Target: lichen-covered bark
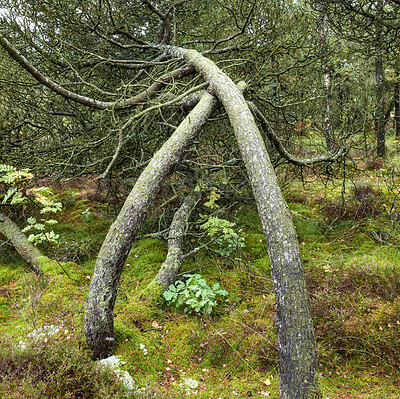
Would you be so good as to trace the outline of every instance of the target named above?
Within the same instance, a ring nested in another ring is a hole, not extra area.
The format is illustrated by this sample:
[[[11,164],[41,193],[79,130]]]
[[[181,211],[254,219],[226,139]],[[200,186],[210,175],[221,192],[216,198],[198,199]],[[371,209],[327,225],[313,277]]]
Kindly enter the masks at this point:
[[[386,155],[385,138],[385,83],[383,63],[383,36],[382,32],[383,28],[382,22],[384,5],[383,4],[383,0],[378,0],[377,5],[376,35],[375,76],[376,74],[376,104],[375,127],[377,138],[377,157],[383,157]]]
[[[196,68],[211,85],[215,93],[224,106],[234,130],[251,183],[268,246],[275,292],[279,346],[280,398],[284,399],[313,398],[318,396],[317,355],[309,299],[297,237],[290,213],[281,192],[261,135],[243,96],[229,77],[225,74],[212,62],[193,50],[171,47],[166,47],[166,51],[173,56],[184,58]]]
[[[4,235],[9,242],[13,245],[16,250],[27,263],[30,267],[37,275],[42,275],[41,262],[40,258],[44,259],[42,254],[32,243],[28,241],[27,237],[23,234],[17,225],[4,215],[0,213],[0,234]]]
[[[400,98],[399,100],[400,92],[400,65],[396,65],[395,73],[396,77],[394,84],[394,119],[396,135],[396,139],[400,139]]]
[[[322,9],[320,13],[318,34],[320,39],[322,68],[323,73],[325,101],[325,116],[324,120],[325,124],[324,128],[326,143],[327,152],[333,152],[336,147],[336,140],[332,117],[332,86],[333,88],[332,79],[332,73],[330,65],[328,46],[328,26],[326,20],[326,10]]]
[[[173,218],[170,228],[168,239],[168,253],[165,261],[154,279],[154,282],[165,288],[174,282],[175,278],[181,267],[182,263],[182,249],[185,233],[187,229],[188,220],[193,209],[196,205],[200,198],[200,192],[192,191],[185,199]]]
[[[92,349],[94,358],[104,358],[109,356],[113,353],[114,343],[113,312],[117,290],[124,263],[146,216],[157,195],[162,183],[171,171],[172,167],[180,161],[184,153],[215,108],[217,104],[216,98],[206,92],[200,101],[179,126],[170,138],[154,156],[137,181],[117,218],[109,230],[98,256],[90,288],[85,315],[85,334],[88,346]]]

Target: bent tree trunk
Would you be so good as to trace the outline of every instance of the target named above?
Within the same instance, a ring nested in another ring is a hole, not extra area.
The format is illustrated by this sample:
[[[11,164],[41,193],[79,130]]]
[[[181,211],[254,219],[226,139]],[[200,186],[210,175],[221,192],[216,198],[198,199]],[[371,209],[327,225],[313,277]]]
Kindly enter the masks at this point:
[[[233,127],[250,180],[267,242],[275,293],[279,347],[280,393],[280,399],[318,398],[317,354],[310,308],[310,304],[296,232],[286,203],[282,195],[261,135],[243,96],[229,77],[225,74],[212,62],[195,51],[169,46],[166,51],[173,56],[182,58],[191,63],[210,84],[226,111]]]
[[[173,218],[168,237],[168,253],[165,261],[151,284],[156,283],[165,288],[166,288],[175,281],[176,276],[179,272],[182,264],[182,248],[185,234],[189,218],[192,211],[200,199],[200,192],[193,190],[185,199]]]
[[[38,275],[42,275],[41,259],[45,258],[41,252],[33,245],[21,231],[17,225],[4,215],[0,213],[0,234],[4,235],[9,242],[13,245],[16,250],[20,255],[28,264],[31,269]]]
[[[181,161],[184,153],[205,123],[217,105],[218,101],[214,96],[206,93],[195,107],[182,122],[170,138],[153,157],[149,164],[139,177],[134,187],[126,200],[122,209],[109,231],[101,248],[97,259],[88,297],[85,315],[85,333],[87,344],[92,351],[94,358],[105,358],[113,354],[114,346],[113,310],[120,278],[124,264],[136,237],[145,219],[147,213],[154,201],[162,183],[169,174],[173,166]]]

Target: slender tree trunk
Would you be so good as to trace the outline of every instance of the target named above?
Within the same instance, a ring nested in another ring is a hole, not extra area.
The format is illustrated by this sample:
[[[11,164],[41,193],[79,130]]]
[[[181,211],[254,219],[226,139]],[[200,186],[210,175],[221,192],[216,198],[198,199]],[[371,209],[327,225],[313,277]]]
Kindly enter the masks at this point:
[[[87,344],[92,351],[94,358],[105,358],[113,354],[114,347],[113,311],[120,278],[124,264],[136,237],[150,208],[154,201],[163,181],[170,173],[174,165],[180,162],[184,153],[205,123],[218,103],[217,99],[210,94],[206,93],[169,139],[154,156],[146,168],[139,177],[133,189],[126,200],[122,209],[107,235],[98,255],[88,297],[85,315],[85,333]]]
[[[212,62],[193,50],[169,47],[165,49],[171,56],[184,58],[194,66],[204,78],[208,81],[225,108],[235,133],[250,180],[267,241],[275,293],[279,347],[280,391],[280,399],[314,398],[319,396],[318,389],[317,357],[309,297],[296,232],[288,208],[282,195],[262,137],[242,94],[238,91],[233,81]]]
[[[324,73],[325,95],[325,102],[326,100],[325,109],[325,129],[326,147],[329,152],[333,152],[336,147],[336,139],[333,126],[332,115],[332,92],[331,73]]]
[[[334,131],[332,113],[332,104],[333,100],[332,95],[332,74],[329,59],[329,45],[328,28],[326,22],[326,18],[325,11],[321,11],[320,18],[319,34],[321,45],[321,55],[323,76],[324,84],[325,104],[324,127],[327,152],[333,152],[336,147],[336,139]]]
[[[400,93],[400,66],[396,64],[396,77],[394,85],[394,113],[395,111],[394,119],[396,135],[396,139],[400,139],[400,103],[399,99]]]
[[[16,250],[20,255],[28,264],[33,271],[38,275],[42,275],[41,260],[46,259],[43,255],[27,238],[21,231],[19,227],[13,222],[9,218],[2,214],[0,214],[0,234],[4,235],[9,242],[13,245]]]
[[[175,281],[176,277],[180,270],[182,263],[182,248],[185,234],[190,216],[192,211],[201,197],[199,192],[193,190],[185,199],[175,215],[171,224],[168,239],[168,252],[167,257],[154,280],[154,283],[158,284],[163,287],[166,288]]]
[[[384,90],[384,76],[383,65],[382,22],[383,0],[378,0],[377,17],[377,48],[375,69],[377,89],[376,108],[375,125],[377,141],[377,156],[382,157],[386,156],[385,139],[385,113]]]
[[[377,88],[376,121],[375,125],[377,141],[377,154],[379,157],[383,157],[386,155],[385,140],[385,120],[384,97],[384,80],[382,59],[377,57],[376,64],[376,72]]]

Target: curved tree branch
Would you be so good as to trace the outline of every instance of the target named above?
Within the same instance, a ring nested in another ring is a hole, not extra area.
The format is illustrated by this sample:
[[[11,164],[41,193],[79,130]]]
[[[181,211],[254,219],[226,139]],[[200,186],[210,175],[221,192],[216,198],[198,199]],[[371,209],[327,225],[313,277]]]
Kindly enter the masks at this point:
[[[66,89],[62,86],[45,76],[28,61],[0,32],[0,44],[9,54],[17,62],[39,82],[47,87],[54,92],[70,100],[92,108],[104,110],[118,110],[133,107],[141,104],[147,101],[157,93],[160,89],[173,80],[188,76],[194,72],[193,68],[187,65],[181,67],[160,77],[147,89],[135,96],[128,99],[110,102],[101,101],[85,96],[76,93]]]
[[[169,139],[154,156],[137,181],[117,218],[111,227],[104,241],[97,259],[88,298],[85,316],[85,334],[88,346],[92,349],[94,358],[104,358],[113,354],[114,344],[113,311],[116,297],[118,284],[126,258],[150,208],[154,201],[162,183],[171,172],[173,166],[180,162],[184,153],[218,104],[217,98],[207,93],[179,126]]]
[[[262,127],[266,134],[268,138],[274,146],[280,155],[289,162],[298,166],[309,166],[317,163],[326,162],[332,162],[337,160],[342,157],[346,154],[346,148],[339,148],[336,152],[332,154],[328,154],[313,158],[304,159],[300,159],[295,157],[287,151],[261,111],[256,107],[254,103],[247,101],[248,106],[261,123]]]

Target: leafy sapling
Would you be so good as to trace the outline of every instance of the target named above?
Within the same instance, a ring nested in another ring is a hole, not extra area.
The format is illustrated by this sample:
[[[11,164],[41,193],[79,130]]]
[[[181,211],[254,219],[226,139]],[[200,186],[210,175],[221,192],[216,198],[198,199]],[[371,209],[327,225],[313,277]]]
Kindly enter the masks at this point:
[[[236,251],[241,248],[245,247],[244,239],[241,235],[241,231],[236,232],[234,229],[235,223],[216,217],[209,217],[208,221],[199,226],[203,229],[206,230],[208,235],[211,237],[216,237],[215,242],[218,247],[214,251],[223,256],[229,256]]]
[[[47,231],[50,226],[57,224],[57,221],[48,217],[49,214],[61,212],[62,204],[53,200],[53,192],[47,187],[32,187],[32,181],[34,177],[27,169],[18,170],[9,165],[0,164],[0,185],[3,186],[5,194],[0,199],[0,204],[12,207],[20,205],[24,206],[28,204],[39,210],[40,216],[27,218],[27,225],[22,231],[31,233],[28,237],[29,241],[36,245],[44,242],[53,243],[58,243],[59,235],[55,234],[53,230]]]
[[[206,232],[208,236],[212,238],[215,245],[214,251],[220,255],[228,257],[245,246],[242,230],[236,230],[236,224],[225,219],[220,218],[214,214],[207,216],[201,215],[201,218],[206,221],[200,225],[200,228]],[[203,204],[212,211],[216,211],[220,207],[216,202],[221,198],[217,188],[213,187],[210,192],[208,201]]]

